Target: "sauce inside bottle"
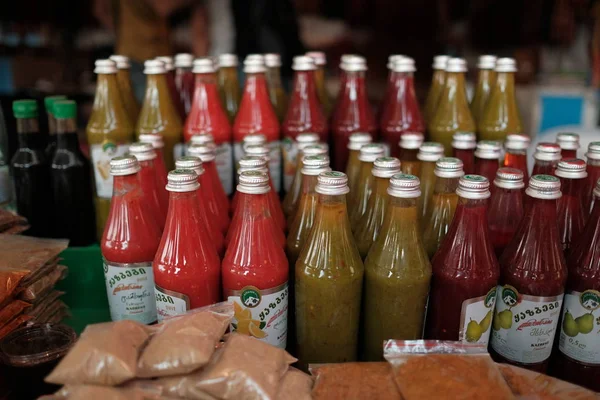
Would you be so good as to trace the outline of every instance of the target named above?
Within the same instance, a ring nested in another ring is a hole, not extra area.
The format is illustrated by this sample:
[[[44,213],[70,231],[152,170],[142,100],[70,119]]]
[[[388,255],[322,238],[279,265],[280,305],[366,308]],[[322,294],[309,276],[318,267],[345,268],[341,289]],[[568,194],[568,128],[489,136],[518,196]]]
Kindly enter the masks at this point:
[[[519,169],[523,174],[523,178],[525,186],[528,186],[529,177],[529,173],[527,157],[527,153],[531,140],[528,136],[521,134],[508,134],[504,145],[506,151],[504,156],[503,165],[505,167]]]
[[[281,58],[279,54],[269,53],[264,55],[265,64],[266,66],[266,76],[269,93],[269,97],[278,119],[279,123],[282,123],[288,109],[288,97],[283,87],[281,80]]]
[[[532,174],[532,176],[537,174],[554,175],[556,167],[561,158],[561,149],[556,143],[541,142],[536,146],[536,150],[534,154],[534,164]]]
[[[474,94],[470,106],[471,112],[476,123],[478,123],[481,119],[492,89],[495,84],[496,78],[495,66],[497,57],[493,55],[481,55],[479,57],[477,66],[478,70],[477,82]]]
[[[324,114],[327,119],[331,114],[332,109],[333,105],[325,84],[325,70],[327,63],[326,55],[322,52],[309,52],[304,55],[311,57],[314,61],[317,67],[315,74],[315,83],[319,100]]]
[[[501,143],[496,141],[480,141],[477,145],[475,153],[475,168],[476,174],[486,177],[490,183],[496,178],[496,173],[499,167],[502,147]]]
[[[557,133],[556,142],[561,148],[561,157],[564,159],[570,159],[577,158],[577,151],[580,147],[580,135],[576,133],[566,132]]]
[[[113,55],[109,58],[115,62],[118,70],[117,73],[117,81],[124,105],[130,120],[132,127],[137,121],[140,110],[140,106],[133,90],[130,74],[131,65],[128,57],[121,55]]]
[[[352,202],[349,208],[349,216],[352,230],[356,229],[361,218],[367,211],[369,199],[374,189],[374,179],[372,172],[374,161],[378,158],[384,156],[384,147],[380,144],[372,143],[367,145],[362,146],[360,151],[359,158],[361,163],[357,183],[358,186],[356,196],[352,197]]]
[[[194,91],[194,78],[192,70],[193,62],[194,59],[192,54],[182,53],[176,55],[174,59],[175,71],[175,86],[176,86],[180,101],[184,107],[185,114],[188,115],[192,106]]]
[[[475,158],[474,154],[477,145],[475,133],[471,132],[458,132],[453,135],[452,145],[453,153],[453,157],[460,159],[463,163],[463,169],[466,174],[475,174]]]
[[[402,135],[398,144],[400,149],[399,156],[401,163],[401,170],[403,174],[419,176],[420,171],[420,162],[417,156],[420,148],[424,141],[424,135],[420,133],[409,132]]]
[[[446,71],[445,71],[449,57],[445,55],[438,55],[434,57],[433,66],[433,74],[431,84],[427,95],[423,112],[423,116],[427,124],[431,122],[436,111],[439,100],[445,84]]]
[[[558,164],[556,171],[556,176],[560,178],[561,184],[562,196],[557,202],[557,214],[560,239],[563,249],[567,255],[571,247],[572,243],[578,239],[584,227],[586,217],[583,202],[582,193],[587,175],[585,161],[578,159],[562,159]]]
[[[431,200],[433,196],[434,188],[436,179],[434,171],[435,171],[435,164],[439,159],[443,157],[444,149],[440,143],[430,142],[425,142],[420,148],[417,157],[420,162],[420,171],[419,175],[421,186],[421,195],[418,199],[418,208],[421,221],[422,220],[431,206]],[[421,223],[421,229],[423,229],[423,225]]]
[[[348,178],[348,184],[350,191],[347,197],[348,204],[353,204],[353,196],[357,193],[358,189],[357,187],[360,168],[361,163],[359,159],[360,150],[363,146],[372,142],[372,137],[366,133],[354,133],[350,135],[348,146],[348,151],[349,153],[348,160],[345,171]]]
[[[591,213],[594,197],[593,193],[595,188],[596,183],[600,177],[600,142],[591,142],[588,146],[588,150],[586,154],[587,164],[587,170],[588,176],[585,183],[583,193],[582,193],[584,205],[584,210],[586,217]]]

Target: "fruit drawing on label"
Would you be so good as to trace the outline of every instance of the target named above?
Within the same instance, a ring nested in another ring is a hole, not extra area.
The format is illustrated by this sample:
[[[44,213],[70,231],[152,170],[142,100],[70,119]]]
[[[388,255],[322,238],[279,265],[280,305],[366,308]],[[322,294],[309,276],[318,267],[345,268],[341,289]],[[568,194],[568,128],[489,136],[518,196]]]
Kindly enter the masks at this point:
[[[237,321],[237,323],[232,323],[233,330],[238,333],[252,336],[259,339],[265,338],[269,335],[261,329],[266,327],[266,322],[252,319],[252,311],[248,308],[243,308],[237,301],[233,301],[234,311],[234,317]],[[256,307],[260,300],[256,303],[254,303],[256,296],[247,296],[247,299],[254,305],[251,307]],[[242,296],[240,300],[245,303]],[[260,298],[260,293],[256,293]]]
[[[463,302],[461,317],[461,329],[459,333],[459,339],[467,342],[474,343],[478,342],[486,344],[489,340],[489,334],[496,298],[496,288],[492,287],[485,296],[469,299]]]
[[[566,307],[562,325],[563,332],[570,337],[575,337],[580,334],[586,335],[593,331],[595,324],[600,325],[600,317],[595,318],[593,312],[600,307],[600,292],[593,290],[587,290],[579,295],[579,300],[581,307],[588,311],[590,311],[576,317],[573,316],[572,312],[575,312]]]
[[[518,291],[511,286],[507,285],[501,289],[502,291],[502,300],[509,308],[502,311],[498,312],[494,315],[493,324],[493,329],[498,332],[501,329],[505,329],[507,330],[512,328],[513,314],[511,309],[515,306],[520,302],[519,297]]]

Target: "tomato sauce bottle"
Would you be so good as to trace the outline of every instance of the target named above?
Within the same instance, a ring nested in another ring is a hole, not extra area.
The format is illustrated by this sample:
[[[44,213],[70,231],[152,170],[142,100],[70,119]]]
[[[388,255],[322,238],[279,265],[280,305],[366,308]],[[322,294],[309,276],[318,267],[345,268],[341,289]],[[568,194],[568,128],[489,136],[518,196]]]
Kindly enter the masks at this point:
[[[235,314],[231,326],[231,331],[252,336],[274,346],[285,348],[288,334],[288,288],[289,266],[283,249],[274,238],[274,222],[268,210],[268,194],[271,190],[268,174],[256,171],[245,171],[240,174],[237,190],[240,194],[239,201],[239,211],[241,223],[236,228],[223,260],[222,269],[222,276],[224,297],[234,303]]]
[[[554,175],[558,162],[562,159],[560,146],[554,143],[541,142],[536,146],[536,150],[534,154],[534,164],[532,174],[532,176],[537,174]]]
[[[45,153],[50,162],[53,157],[56,150],[57,141],[56,134],[56,119],[54,115],[53,106],[56,101],[67,100],[67,97],[63,95],[59,95],[55,96],[48,96],[44,98],[44,107],[46,112],[48,124],[48,142],[45,148]]]
[[[588,176],[586,180],[582,194],[584,206],[584,210],[586,217],[591,213],[594,197],[593,193],[596,183],[600,177],[600,142],[591,142],[588,146],[588,150],[586,154],[587,164],[587,169]]]
[[[586,219],[584,208],[582,195],[587,175],[585,161],[578,159],[562,159],[558,164],[555,174],[560,178],[561,184],[562,196],[557,202],[557,213],[559,234],[563,250],[568,254],[572,244],[577,241],[584,227]]]
[[[156,57],[156,60],[163,62],[166,70],[166,80],[171,100],[180,117],[181,121],[185,121],[186,115],[184,105],[179,94],[175,80],[175,68],[172,56],[162,56],[160,57]]]
[[[598,329],[600,322],[598,314],[598,310],[600,303],[600,254],[597,250],[600,244],[600,187],[598,180],[594,192],[596,200],[593,210],[581,236],[573,245],[567,259],[568,275],[558,343],[558,351],[554,352],[550,370],[551,374],[559,378],[588,388],[597,392],[600,391],[600,382],[598,378],[600,371],[600,343]]]
[[[520,169],[504,167],[497,170],[495,181],[493,183],[496,188],[492,191],[487,222],[491,240],[496,255],[499,259],[504,250],[510,242],[515,234],[523,216],[524,212],[523,188],[525,187],[523,173]]]
[[[466,174],[475,174],[475,158],[474,154],[477,146],[476,137],[473,132],[458,132],[453,135],[452,144],[452,151],[453,157],[460,159],[463,163],[463,169]]]
[[[384,95],[379,108],[377,118],[380,119],[384,111],[388,108],[394,88],[393,71],[393,67],[395,62],[400,60],[406,56],[398,54],[393,54],[388,56],[387,66],[388,72],[387,80]]]
[[[567,132],[557,133],[556,142],[561,148],[561,157],[564,159],[570,159],[577,158],[577,151],[580,147],[580,138],[579,134]]]
[[[110,172],[113,177],[113,193],[109,214],[100,244],[103,259],[105,280],[112,321],[129,319],[148,324],[155,322],[157,318],[156,304],[154,296],[154,274],[152,262],[159,246],[161,233],[151,210],[139,178],[140,164],[133,155],[112,158],[110,165]]]
[[[347,164],[345,169],[348,179],[348,184],[350,191],[347,197],[348,199],[348,204],[352,204],[352,199],[357,190],[357,185],[360,168],[361,163],[359,159],[360,150],[363,146],[372,142],[372,136],[366,133],[354,133],[349,136],[348,149],[349,155]]]
[[[436,163],[444,154],[444,149],[442,144],[434,142],[425,142],[420,148],[417,157],[420,162],[420,168],[419,175],[421,187],[421,195],[417,200],[420,221],[425,217],[427,211],[431,205],[431,200],[433,196],[434,188],[436,179],[434,171]],[[423,227],[421,224],[421,230]]]
[[[180,100],[184,107],[185,114],[188,115],[191,109],[194,95],[194,78],[192,69],[194,58],[192,54],[182,53],[175,55],[174,61],[175,69],[175,84]]]
[[[130,120],[131,125],[134,126],[138,118],[140,110],[140,106],[136,97],[135,96],[131,82],[130,71],[131,67],[130,62],[128,57],[121,55],[111,55],[109,58],[115,62],[117,67],[117,80],[119,89],[125,108]]]
[[[529,171],[527,159],[527,153],[531,140],[529,137],[523,134],[508,134],[504,146],[506,151],[504,156],[503,167],[515,168],[519,170],[523,173],[523,178],[525,186],[528,186],[529,175]]]
[[[280,123],[283,123],[288,107],[288,98],[281,81],[281,75],[280,71],[281,67],[281,58],[279,54],[269,53],[264,55],[264,60],[266,68],[266,76],[269,93],[269,97],[274,108],[276,114]]]
[[[435,113],[442,92],[445,85],[446,68],[449,57],[445,55],[438,55],[434,57],[432,68],[433,68],[433,72],[432,79],[423,110],[423,116],[427,124],[431,122]]]
[[[485,140],[478,143],[474,154],[475,156],[475,168],[476,174],[486,177],[492,183],[496,176],[496,173],[499,167],[499,162],[500,162],[502,146],[500,142],[496,141],[489,141]]]
[[[415,176],[419,175],[420,167],[420,162],[417,157],[419,149],[424,141],[424,136],[422,133],[414,132],[407,132],[402,135],[398,144],[400,149],[399,156],[401,163],[401,169],[402,173]]]
[[[490,196],[489,183],[486,178],[478,175],[466,175],[460,178],[458,190],[459,202],[449,231],[432,261],[432,279],[425,333],[426,339],[449,340],[476,343],[487,345],[490,335],[491,325],[496,299],[496,287],[500,274],[498,262],[494,254],[487,226],[487,200]]]
[[[218,71],[217,75],[218,79],[220,96],[223,107],[227,112],[230,123],[233,124],[235,118],[239,108],[241,96],[237,67],[238,67],[238,59],[236,55],[232,54],[222,54],[218,56]]]
[[[366,213],[368,205],[368,201],[374,189],[374,179],[372,172],[374,162],[378,157],[383,157],[385,153],[385,149],[383,145],[376,143],[371,143],[361,147],[359,158],[361,163],[357,183],[358,186],[356,196],[352,198],[352,203],[350,207],[349,215],[351,226],[353,230],[357,227],[360,219]]]
[[[557,329],[567,276],[567,272],[558,229],[556,200],[561,196],[559,179],[549,175],[533,175],[525,194],[531,198],[517,231],[500,259],[501,277],[497,290],[496,311],[494,317],[490,353],[495,360],[512,364],[539,372],[545,372],[552,349],[555,334]]]
[[[159,193],[159,197],[161,208],[167,210],[168,208],[168,193],[166,189],[167,179],[167,174],[163,151],[164,147],[164,141],[160,135],[146,134],[141,134],[139,137],[139,141],[143,143],[149,143],[153,146],[156,157],[154,161],[155,170],[156,174],[155,178],[157,182],[157,186]]]
[[[332,109],[333,105],[330,97],[327,91],[325,84],[325,70],[327,63],[326,56],[324,52],[312,51],[314,52],[307,52],[305,55],[312,58],[314,62],[317,67],[314,74],[315,78],[315,84],[317,92],[318,97],[321,105],[324,116],[327,118],[330,116]]]
[[[493,86],[495,85],[496,75],[495,69],[497,56],[491,55],[481,55],[479,57],[477,66],[478,72],[477,81],[474,94],[470,106],[471,112],[476,123],[481,119],[487,102],[489,98]]]

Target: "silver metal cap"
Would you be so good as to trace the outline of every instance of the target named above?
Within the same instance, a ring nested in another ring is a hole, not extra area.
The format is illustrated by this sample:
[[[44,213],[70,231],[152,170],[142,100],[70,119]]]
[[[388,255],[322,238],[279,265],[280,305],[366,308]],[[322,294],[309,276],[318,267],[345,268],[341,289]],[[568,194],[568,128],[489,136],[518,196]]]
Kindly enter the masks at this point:
[[[95,66],[94,73],[99,74],[116,74],[117,72],[117,66],[116,62],[110,59],[100,59],[95,61]]]
[[[536,150],[534,154],[534,159],[544,161],[557,161],[561,159],[561,149],[559,145],[555,143],[541,142],[536,146]]]
[[[174,61],[176,69],[177,68],[190,68],[192,67],[194,58],[192,54],[186,53],[180,53],[175,55]]]
[[[320,139],[319,135],[315,133],[304,133],[297,135],[296,139],[295,139],[299,146],[314,144],[318,143]]]
[[[140,134],[139,137],[139,141],[141,142],[153,144],[152,145],[154,149],[159,149],[164,148],[164,141],[161,135],[155,134]]]
[[[562,197],[560,180],[556,176],[538,174],[533,176],[529,181],[529,185],[526,190],[526,194],[534,198],[550,200],[557,199]]]
[[[316,188],[316,192],[320,194],[329,195],[343,195],[349,193],[348,180],[346,174],[337,171],[321,172],[318,177],[318,182]]]
[[[457,195],[463,198],[470,199],[486,199],[490,197],[490,192],[489,190],[490,184],[487,178],[479,175],[465,175],[460,178],[458,187],[456,191]]]
[[[355,55],[349,55],[345,58],[346,59],[342,58],[342,63],[340,64],[340,68],[345,71],[350,72],[354,72],[367,71],[367,66],[366,59],[363,57]]]
[[[268,67],[281,67],[282,63],[281,62],[281,57],[279,54],[273,53],[266,53],[268,54],[264,54],[265,65]]]
[[[193,145],[189,146],[188,150],[188,154],[192,156],[196,156],[200,158],[204,164],[206,162],[214,161],[216,154],[216,146],[208,144],[210,145]]]
[[[415,62],[413,58],[403,56],[403,57],[395,59],[392,64],[392,71],[397,72],[403,73],[406,72],[414,72],[416,71]]]
[[[245,136],[242,141],[242,146],[245,152],[245,147],[251,145],[262,145],[266,144],[267,140],[265,135],[263,134],[251,134]]]
[[[467,72],[467,64],[465,60],[461,58],[451,58],[447,61],[446,70],[447,72],[454,73],[463,73]]]
[[[304,156],[302,159],[303,167],[301,171],[302,174],[307,175],[317,176],[322,172],[326,172],[331,171],[330,164],[330,160],[328,156],[324,155],[311,155],[309,156]]]
[[[316,144],[311,144],[301,147],[302,148],[299,147],[302,152],[303,156],[316,155],[327,155],[328,153],[328,147],[326,144],[322,143],[318,143]]]
[[[112,158],[110,162],[110,174],[113,176],[118,176],[131,175],[136,173],[140,171],[140,166],[138,161],[136,157],[132,155],[121,156]]]
[[[156,159],[156,154],[152,145],[152,144],[145,142],[134,142],[129,147],[129,153],[137,158],[138,161],[147,161]]]
[[[234,67],[238,66],[238,59],[237,55],[233,54],[222,54],[218,56],[218,62],[220,67]]]
[[[600,160],[600,141],[596,141],[594,142],[590,142],[588,146],[588,150],[586,154],[585,155],[588,159],[595,160]]]
[[[561,178],[572,179],[579,179],[586,178],[588,174],[587,173],[586,168],[587,166],[584,160],[574,158],[572,159],[562,159],[558,164],[557,168],[555,172],[556,176]]]
[[[264,62],[264,58],[260,55],[248,55],[244,61],[244,73],[263,73],[267,70]]]
[[[420,186],[420,182],[419,178],[413,175],[401,173],[398,173],[393,175],[390,179],[390,184],[386,192],[391,196],[401,198],[418,198],[421,194]]]
[[[459,178],[464,175],[463,164],[462,160],[452,157],[444,157],[437,160],[435,168],[434,173],[437,177],[446,178]]]
[[[403,149],[419,149],[422,145],[424,141],[424,134],[417,132],[409,132],[402,134],[399,143],[399,147]]]
[[[449,56],[445,55],[436,55],[438,56],[434,56],[434,59],[432,67],[437,70],[445,70],[447,66],[447,63],[450,58]]]
[[[560,147],[561,149],[568,150],[576,150],[580,148],[580,138],[579,134],[575,133],[567,132],[562,132],[557,134],[556,142]]]
[[[314,59],[315,64],[318,66],[322,66],[326,65],[326,55],[324,52],[316,51],[310,51],[312,52],[307,52],[305,55],[310,57]]]
[[[210,134],[200,134],[198,135],[193,135],[190,140],[191,145],[203,145],[214,144],[214,139],[212,135]]]
[[[270,151],[268,147],[265,145],[249,145],[244,148],[246,154],[249,155],[259,156],[264,157],[268,162],[269,160],[269,155]]]
[[[371,143],[365,145],[361,147],[358,159],[363,162],[374,162],[378,157],[382,157],[385,153],[385,149],[383,145],[376,143]]]
[[[112,55],[108,58],[116,63],[117,69],[129,69],[130,67],[130,61],[128,57],[123,55]]]
[[[237,191],[248,194],[263,194],[267,193],[271,190],[269,181],[269,177],[267,173],[255,170],[251,170],[247,171],[244,171],[239,174],[239,179],[237,187]]]
[[[374,165],[372,169],[372,175],[376,177],[385,178],[391,178],[395,174],[399,173],[401,164],[400,160],[396,158],[392,157],[380,157],[375,160]]]
[[[350,150],[360,150],[362,146],[363,146],[372,142],[372,138],[370,134],[366,133],[354,133],[350,135],[348,144],[347,148]]]
[[[238,175],[245,171],[256,170],[260,172],[268,173],[267,161],[264,157],[252,156],[243,156],[239,161]]]
[[[519,134],[510,134],[506,136],[505,147],[508,150],[527,150],[532,140],[527,135]]]
[[[387,68],[390,70],[392,70],[395,62],[402,59],[406,55],[397,54],[393,54],[388,56]]]
[[[188,192],[193,191],[199,189],[200,185],[198,182],[198,177],[197,173],[193,170],[189,169],[176,169],[169,172],[167,178],[167,183],[166,187],[167,191],[174,192]]]
[[[498,160],[501,155],[501,151],[502,147],[501,142],[497,141],[492,141],[484,140],[479,142],[478,143],[474,154],[476,158],[485,159],[494,159]]]
[[[433,142],[424,142],[419,149],[417,156],[418,160],[424,161],[435,162],[442,157],[444,153],[444,148],[441,143]]]
[[[213,59],[209,57],[204,57],[202,58],[198,58],[193,61],[193,67],[192,72],[195,74],[210,73],[214,73],[216,70]]]
[[[168,71],[167,70],[164,62],[158,59],[155,59],[151,60],[146,60],[144,63],[144,69],[143,73],[147,75],[158,74],[164,74]]]
[[[316,63],[315,63],[314,59],[308,56],[296,56],[293,58],[293,62],[292,69],[296,71],[313,71],[317,69]]]
[[[452,144],[451,144],[453,148],[462,150],[466,150],[475,149],[477,145],[476,137],[475,133],[471,132],[456,132],[453,136]]]
[[[520,189],[524,187],[524,175],[522,171],[515,168],[504,167],[497,170],[495,179],[493,183],[497,187],[507,189]]]
[[[477,68],[480,69],[495,69],[497,57],[493,55],[480,55],[478,61]]]
[[[164,64],[166,70],[169,71],[174,70],[174,68],[173,57],[169,56],[158,56],[160,57],[156,57],[156,60],[162,61]]]
[[[195,171],[198,176],[201,176],[204,172],[203,164],[200,158],[196,156],[185,156],[178,158],[175,162],[175,169],[189,169]]]
[[[511,58],[500,58],[496,60],[495,72],[516,72],[517,68],[515,59]]]

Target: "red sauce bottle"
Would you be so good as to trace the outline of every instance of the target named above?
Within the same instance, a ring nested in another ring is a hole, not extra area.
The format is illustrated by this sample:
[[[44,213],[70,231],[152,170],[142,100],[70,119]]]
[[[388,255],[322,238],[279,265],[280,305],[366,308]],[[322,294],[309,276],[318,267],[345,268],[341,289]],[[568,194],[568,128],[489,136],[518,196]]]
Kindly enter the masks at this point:
[[[560,146],[554,143],[541,142],[536,146],[536,150],[533,157],[535,161],[533,167],[532,176],[537,174],[554,175],[556,166],[562,157]]]
[[[212,304],[220,301],[220,261],[207,229],[202,220],[198,197],[199,184],[197,175],[193,170],[176,170],[169,172],[167,189],[170,193],[169,208],[166,224],[153,264],[157,313],[159,321],[165,318],[183,314],[190,310]]]
[[[344,170],[347,164],[349,136],[353,133],[358,132],[369,133],[375,140],[377,127],[371,106],[369,103],[365,79],[365,73],[367,69],[366,62],[363,57],[353,56],[344,61],[340,67],[345,71],[345,81],[340,92],[338,101],[332,117],[332,126],[331,124],[333,146],[332,153],[334,157],[332,168],[339,171]]]
[[[477,145],[475,133],[471,132],[456,132],[453,136],[452,143],[453,157],[460,159],[463,163],[465,174],[475,174],[475,157],[474,155]]]
[[[580,147],[580,139],[579,134],[567,132],[557,133],[556,142],[561,149],[561,155],[563,159],[570,159],[577,158],[577,151]]]
[[[506,151],[503,162],[503,166],[520,170],[523,174],[523,180],[526,187],[528,185],[529,175],[529,171],[527,163],[527,151],[531,141],[528,136],[521,134],[508,134],[505,143],[505,149]]]
[[[382,139],[386,142],[390,149],[390,153],[392,157],[399,157],[399,151],[398,145],[401,135],[407,132],[425,132],[425,125],[420,110],[414,87],[414,79],[413,74],[416,70],[413,58],[403,57],[395,59],[392,65],[392,70],[391,79],[392,85],[388,102],[383,109],[380,121],[380,126],[382,134]]]
[[[587,217],[591,212],[594,201],[594,196],[593,194],[596,183],[600,177],[600,142],[591,142],[588,146],[588,152],[586,153],[587,163],[587,170],[588,176],[585,183],[583,193],[582,193],[584,205],[584,211]]]
[[[271,190],[268,174],[256,171],[245,171],[240,174],[237,189],[240,193],[239,204],[239,211],[241,222],[236,228],[222,264],[222,275],[224,298],[234,302],[235,315],[231,327],[232,332],[249,335],[281,348],[285,348],[287,339],[288,299],[288,284],[289,266],[283,249],[273,237],[274,222],[268,210],[268,194]]]
[[[557,202],[557,212],[559,233],[562,246],[567,255],[572,243],[577,240],[583,229],[585,223],[586,217],[584,209],[582,193],[587,175],[585,161],[578,159],[562,159],[558,164],[556,171],[556,176],[560,178],[562,192],[562,196]]]
[[[600,295],[600,236],[600,182],[597,182],[594,192],[596,199],[593,210],[581,236],[574,244],[567,259],[568,271],[568,276],[558,344],[559,351],[554,352],[551,364],[551,373],[555,376],[598,392],[600,387],[600,342],[598,338]]]
[[[380,120],[384,110],[388,107],[391,100],[392,94],[394,90],[394,73],[393,68],[395,63],[400,60],[406,56],[398,54],[388,55],[388,60],[387,65],[388,73],[385,92],[380,106],[378,118]]]
[[[157,321],[156,304],[154,298],[154,281],[152,263],[160,241],[160,230],[153,215],[139,179],[140,166],[136,158],[131,155],[113,158],[110,163],[110,172],[113,177],[113,193],[108,217],[100,244],[104,266],[104,273],[112,321],[130,319],[147,324]]]
[[[213,61],[209,58],[201,58],[194,61],[193,73],[195,77],[194,93],[192,106],[184,125],[183,134],[185,143],[189,143],[192,138],[197,135],[210,135],[216,147],[216,157],[215,161],[219,178],[226,195],[233,193],[233,163],[232,132],[227,115],[221,104],[218,90],[217,78]]]
[[[549,175],[533,175],[525,194],[532,199],[527,204],[525,213],[515,235],[500,258],[501,276],[497,291],[496,310],[493,321],[490,352],[496,361],[509,363],[540,372],[545,372],[552,349],[554,337],[557,329],[567,275],[567,270],[558,232],[556,200],[561,196],[559,179]]]
[[[180,97],[175,81],[175,69],[172,57],[168,56],[155,57],[156,59],[163,62],[167,71],[166,75],[166,79],[169,92],[172,101],[180,117],[181,121],[185,121],[186,117],[185,109]]]
[[[485,140],[478,143],[474,154],[475,158],[475,168],[476,174],[486,177],[490,183],[496,178],[496,173],[499,167],[499,163],[501,155],[501,143],[497,141],[489,141]]]
[[[492,193],[488,215],[488,226],[493,247],[498,258],[502,255],[503,251],[512,239],[519,225],[524,213],[523,193],[524,183],[523,172],[518,169],[514,168],[503,167],[498,169],[494,183],[495,188]]]
[[[418,176],[420,172],[420,162],[417,157],[420,148],[424,141],[424,136],[422,133],[412,132],[407,132],[402,135],[398,144],[400,149],[399,156],[401,163],[401,172],[405,174]]]
[[[148,143],[152,144],[157,158],[154,160],[156,176],[155,177],[159,194],[159,198],[161,206],[161,209],[168,210],[168,193],[166,189],[167,179],[167,172],[163,152],[164,146],[164,142],[161,136],[152,134],[141,134],[139,137],[139,141],[143,143]]]
[[[192,71],[193,59],[193,54],[181,53],[176,55],[174,59],[175,69],[175,83],[180,100],[183,104],[186,115],[189,114],[192,104],[194,92],[194,77]]]
[[[490,196],[489,183],[486,178],[478,175],[466,175],[460,178],[457,193],[459,200],[452,223],[447,234],[431,262],[433,271],[425,335],[428,339],[451,340],[484,344],[488,343],[491,327],[492,316],[496,299],[495,291],[499,276],[499,266],[494,254],[487,226],[487,200]]]

